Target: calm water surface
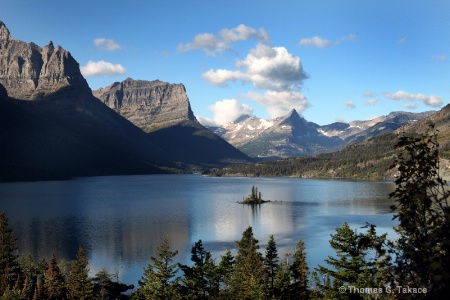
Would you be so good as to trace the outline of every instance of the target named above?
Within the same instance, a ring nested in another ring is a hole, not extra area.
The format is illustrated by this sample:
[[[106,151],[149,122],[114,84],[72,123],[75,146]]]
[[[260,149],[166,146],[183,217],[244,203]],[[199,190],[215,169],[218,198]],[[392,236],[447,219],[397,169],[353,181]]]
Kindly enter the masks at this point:
[[[179,249],[178,262],[190,263],[190,247],[201,238],[204,245],[217,259],[228,249],[235,249],[235,241],[240,239],[243,231],[250,225],[260,244],[260,251],[264,252],[269,236],[274,235],[280,256],[292,250],[299,238],[305,242],[310,269],[322,263],[327,256],[332,253],[328,241],[335,228],[347,221],[353,229],[358,229],[367,222],[376,224],[379,232],[388,232],[392,238],[392,226],[395,225],[389,208],[393,203],[387,196],[394,188],[392,183],[357,181],[298,179],[293,178],[213,178],[196,175],[148,175],[80,178],[72,181],[21,183],[0,183],[0,211],[6,211],[18,240],[18,247],[21,254],[31,254],[36,258],[49,258],[54,251],[59,259],[73,260],[80,244],[87,250],[92,274],[103,268],[112,273],[118,271],[122,282],[136,284],[164,235],[168,233],[172,249]],[[237,203],[250,193],[252,185],[257,186],[264,198],[273,201],[256,207],[246,206]]]

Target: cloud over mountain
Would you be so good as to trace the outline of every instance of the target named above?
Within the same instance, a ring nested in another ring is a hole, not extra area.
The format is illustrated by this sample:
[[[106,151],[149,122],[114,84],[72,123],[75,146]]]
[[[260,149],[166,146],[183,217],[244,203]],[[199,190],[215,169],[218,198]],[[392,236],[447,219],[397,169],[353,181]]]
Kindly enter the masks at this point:
[[[210,33],[202,33],[195,36],[192,42],[188,43],[180,43],[177,48],[178,52],[183,52],[197,50],[203,50],[208,55],[214,56],[219,53],[232,50],[231,44],[238,42],[252,39],[261,42],[269,42],[270,39],[266,31],[262,28],[256,30],[243,24],[241,24],[236,27],[231,29],[225,28],[215,35]]]
[[[242,96],[253,100],[266,108],[267,112],[271,115],[272,118],[280,117],[286,114],[295,107],[298,113],[302,113],[309,105],[306,97],[302,94],[298,92],[292,91],[272,91],[270,90],[262,95],[258,93],[254,92],[249,92]]]
[[[432,107],[438,107],[442,106],[443,102],[441,97],[439,96],[433,95],[417,94],[413,94],[403,91],[398,91],[393,93],[387,92],[385,94],[386,98],[393,100],[401,101],[410,102],[413,104],[416,102],[422,102],[424,105]],[[407,107],[411,108],[411,105]]]
[[[214,122],[218,125],[223,125],[234,121],[242,115],[252,115],[253,111],[253,108],[246,104],[240,104],[237,100],[233,99],[225,99],[214,104],[209,106],[209,109],[213,112],[214,116]]]
[[[112,76],[121,75],[126,73],[126,69],[120,64],[113,64],[102,60],[97,62],[92,61],[88,61],[88,62],[85,66],[81,66],[80,69],[81,73],[86,77],[93,76]]]

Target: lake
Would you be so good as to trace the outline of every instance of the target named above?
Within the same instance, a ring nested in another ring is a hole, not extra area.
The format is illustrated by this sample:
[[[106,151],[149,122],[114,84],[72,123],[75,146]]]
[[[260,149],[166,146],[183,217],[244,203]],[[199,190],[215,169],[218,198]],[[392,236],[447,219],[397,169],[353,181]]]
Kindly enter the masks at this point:
[[[334,254],[328,244],[330,234],[347,221],[351,228],[358,230],[368,222],[376,225],[379,233],[387,232],[391,238],[394,234],[392,228],[396,223],[392,218],[390,207],[394,202],[387,196],[396,187],[390,182],[303,179],[278,177],[256,178],[205,177],[200,175],[149,175],[145,176],[119,176],[80,178],[74,180],[24,183],[0,183],[0,210],[7,213],[10,225],[18,238],[17,243],[20,254],[32,254],[34,258],[50,258],[53,251],[59,259],[73,260],[80,245],[86,249],[92,275],[103,268],[112,273],[118,272],[121,282],[136,285],[149,261],[149,257],[156,254],[156,247],[160,245],[166,233],[169,237],[171,248],[179,250],[177,262],[190,263],[190,249],[195,242],[202,238],[204,246],[218,259],[228,249],[235,249],[235,241],[240,239],[244,230],[251,225],[263,254],[270,235],[274,235],[280,257],[287,252],[293,252],[296,242],[301,238],[305,243],[309,267],[314,268],[330,254]],[[262,197],[272,201],[258,206],[249,206],[236,203],[251,193],[253,184],[262,193]]]

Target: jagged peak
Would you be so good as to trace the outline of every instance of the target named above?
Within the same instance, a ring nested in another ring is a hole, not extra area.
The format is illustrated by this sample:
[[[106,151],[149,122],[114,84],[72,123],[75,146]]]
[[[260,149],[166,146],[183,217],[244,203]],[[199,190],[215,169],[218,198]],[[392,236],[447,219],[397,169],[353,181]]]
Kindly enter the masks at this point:
[[[243,121],[251,117],[251,116],[247,114],[244,114],[240,116],[234,121],[234,123],[238,123]]]
[[[12,38],[10,35],[10,32],[6,26],[1,20],[0,22],[0,40],[6,40]]]

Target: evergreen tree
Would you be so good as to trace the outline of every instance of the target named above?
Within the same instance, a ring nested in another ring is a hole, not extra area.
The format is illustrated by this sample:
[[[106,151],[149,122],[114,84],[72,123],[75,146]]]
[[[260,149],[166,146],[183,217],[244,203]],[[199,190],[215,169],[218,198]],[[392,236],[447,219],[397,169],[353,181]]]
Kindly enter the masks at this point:
[[[274,279],[273,294],[274,298],[277,299],[283,300],[287,299],[291,299],[291,276],[290,267],[288,261],[281,261],[277,266],[276,274]],[[300,299],[302,298],[297,298]]]
[[[183,271],[184,275],[181,279],[181,293],[185,299],[207,299],[211,292],[214,282],[214,272],[215,266],[210,252],[205,250],[200,239],[199,241],[194,244],[191,251],[191,261],[194,263],[192,267],[185,265],[179,265],[180,269]]]
[[[171,251],[168,237],[167,234],[164,238],[163,244],[157,248],[158,257],[150,257],[151,261],[144,271],[144,275],[139,282],[139,289],[134,298],[141,299],[159,299],[163,300],[168,299],[176,299],[180,298],[177,290],[178,282],[174,277],[178,271],[177,264],[173,262],[174,257],[178,254],[178,251]]]
[[[292,294],[293,298],[300,299],[309,299],[308,284],[308,278],[309,270],[308,266],[306,262],[306,254],[304,242],[301,240],[299,240],[296,245],[293,262],[290,268],[293,280],[292,287]]]
[[[65,284],[65,280],[59,268],[55,253],[53,253],[44,277],[43,292],[44,297],[49,300],[54,300],[63,299],[66,293]]]
[[[91,280],[88,276],[89,271],[88,264],[88,260],[85,255],[84,249],[81,246],[77,254],[77,259],[72,264],[70,272],[68,276],[66,285],[67,289],[67,298],[70,300],[89,300],[93,298],[93,284]]]
[[[213,287],[211,293],[212,298],[219,299],[227,299],[231,298],[231,294],[230,289],[231,280],[234,268],[235,260],[230,251],[228,249],[225,255],[221,256],[221,260],[218,265],[214,270],[214,282]]]
[[[377,256],[385,253],[382,248],[386,235],[377,238],[374,226],[372,226],[368,233],[358,233],[350,228],[346,221],[341,228],[336,228],[336,234],[331,234],[331,239],[329,242],[332,248],[336,250],[337,258],[330,256],[324,261],[333,268],[328,268],[318,265],[318,271],[326,280],[333,279],[332,286],[326,282],[321,286],[326,297],[330,298],[349,299],[363,299],[364,295],[356,293],[346,294],[340,293],[338,288],[344,285],[350,285],[358,288],[373,287],[383,287],[384,283],[377,274],[384,271]]]
[[[230,288],[232,295],[235,299],[264,299],[267,291],[265,282],[266,282],[264,265],[262,255],[257,251],[259,247],[258,242],[253,235],[252,228],[248,227],[243,233],[242,239],[240,241],[236,241],[237,249],[236,260],[233,273],[230,282]]]
[[[445,180],[442,179],[439,173],[439,148],[437,132],[434,124],[430,124],[429,130],[424,134],[417,136],[401,136],[396,146],[404,150],[396,160],[393,166],[398,168],[399,175],[395,182],[397,188],[390,195],[398,204],[392,207],[399,224],[395,229],[399,237],[395,243],[390,243],[395,262],[395,275],[393,280],[404,286],[420,288],[427,288],[427,297],[436,299],[448,296],[450,289],[450,211],[448,204],[450,193]]]
[[[274,282],[275,276],[276,278],[276,274],[278,263],[278,252],[276,247],[276,243],[272,234],[269,239],[268,244],[266,248],[264,263],[264,266],[265,264],[268,275],[269,290],[273,290]]]
[[[2,212],[0,215],[0,294],[1,296],[8,287],[13,287],[15,282],[19,279],[19,270],[17,258],[17,254],[16,239],[12,229],[9,227],[8,220],[6,213]]]

